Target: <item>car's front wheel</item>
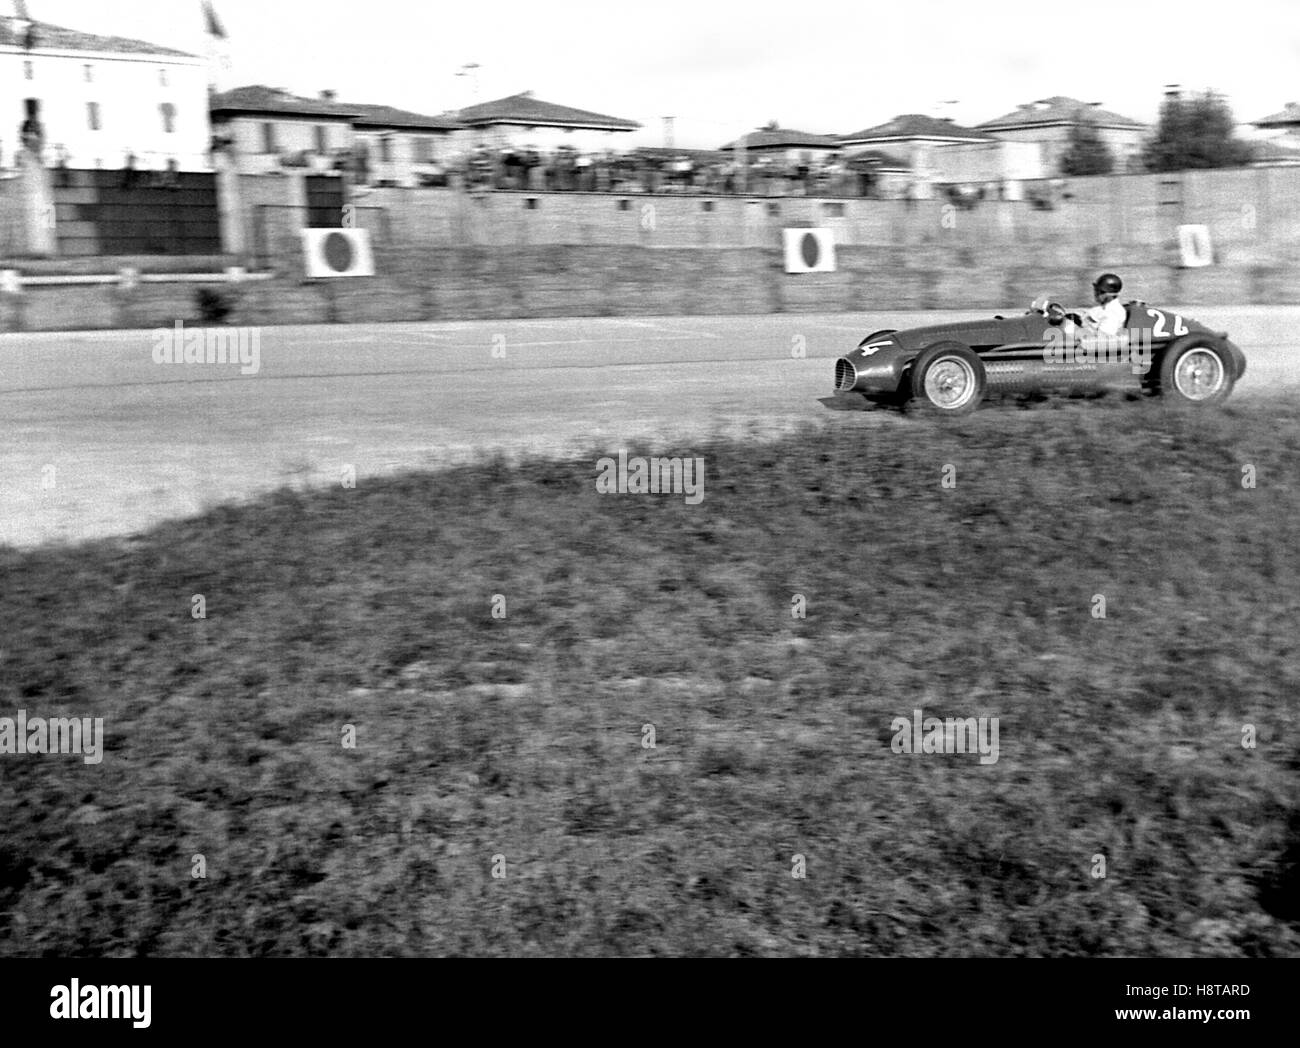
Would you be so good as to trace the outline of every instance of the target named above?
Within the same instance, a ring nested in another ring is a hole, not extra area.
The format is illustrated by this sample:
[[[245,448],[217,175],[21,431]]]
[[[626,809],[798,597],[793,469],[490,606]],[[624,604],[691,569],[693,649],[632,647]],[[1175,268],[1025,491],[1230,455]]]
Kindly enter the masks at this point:
[[[1196,404],[1220,403],[1230,395],[1235,380],[1233,363],[1230,355],[1217,338],[1200,336],[1192,336],[1173,344],[1165,353],[1159,371],[1159,393],[1180,402]]]
[[[941,342],[926,348],[917,358],[912,368],[911,390],[914,402],[934,413],[949,415],[961,415],[974,411],[984,396],[986,385],[985,369],[978,355],[968,347],[956,342]]]

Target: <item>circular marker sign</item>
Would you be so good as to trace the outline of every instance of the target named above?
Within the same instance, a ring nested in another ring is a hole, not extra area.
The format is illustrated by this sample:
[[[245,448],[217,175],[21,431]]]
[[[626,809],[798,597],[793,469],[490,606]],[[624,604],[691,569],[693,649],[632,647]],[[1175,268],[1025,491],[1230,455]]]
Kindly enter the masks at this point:
[[[374,261],[368,231],[354,228],[332,229],[311,228],[302,230],[306,272],[308,278],[340,278],[371,277],[375,275]]]
[[[782,230],[786,273],[823,273],[836,271],[834,230],[828,228],[812,227],[796,227]]]
[[[356,256],[352,243],[347,235],[339,232],[333,232],[326,237],[322,246],[322,254],[329,268],[336,272],[344,273],[350,270],[354,265]]]

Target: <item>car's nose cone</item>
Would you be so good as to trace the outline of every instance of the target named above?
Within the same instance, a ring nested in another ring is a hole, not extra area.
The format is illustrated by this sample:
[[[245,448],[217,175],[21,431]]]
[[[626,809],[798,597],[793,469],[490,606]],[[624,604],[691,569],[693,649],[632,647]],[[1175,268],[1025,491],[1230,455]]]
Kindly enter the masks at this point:
[[[836,363],[835,380],[835,386],[838,391],[851,391],[857,383],[857,372],[852,362],[844,358],[839,358]]]

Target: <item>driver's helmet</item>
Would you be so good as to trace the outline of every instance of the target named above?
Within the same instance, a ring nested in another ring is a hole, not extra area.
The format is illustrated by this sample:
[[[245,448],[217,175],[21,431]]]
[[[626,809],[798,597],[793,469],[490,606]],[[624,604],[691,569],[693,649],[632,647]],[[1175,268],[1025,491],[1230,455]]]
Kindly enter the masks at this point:
[[[1097,278],[1093,285],[1094,291],[1104,292],[1115,295],[1118,295],[1122,289],[1123,285],[1122,281],[1119,276],[1113,273],[1104,273]]]

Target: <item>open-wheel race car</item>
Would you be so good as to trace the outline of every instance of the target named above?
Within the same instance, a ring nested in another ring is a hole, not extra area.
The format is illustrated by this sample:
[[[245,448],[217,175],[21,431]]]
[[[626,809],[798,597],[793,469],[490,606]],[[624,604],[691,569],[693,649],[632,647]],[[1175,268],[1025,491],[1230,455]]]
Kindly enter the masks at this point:
[[[1117,337],[1083,335],[1081,317],[1058,306],[1036,303],[1025,315],[874,332],[835,364],[835,391],[892,403],[911,403],[945,415],[970,413],[988,393],[1086,392],[1120,388],[1200,405],[1222,402],[1245,372],[1245,354],[1226,335],[1177,313],[1135,301],[1126,303],[1126,329]]]

